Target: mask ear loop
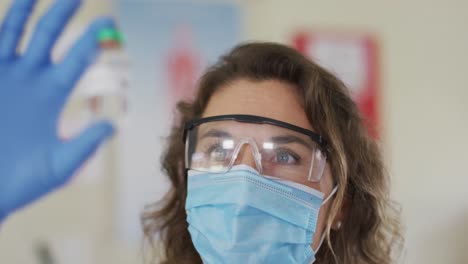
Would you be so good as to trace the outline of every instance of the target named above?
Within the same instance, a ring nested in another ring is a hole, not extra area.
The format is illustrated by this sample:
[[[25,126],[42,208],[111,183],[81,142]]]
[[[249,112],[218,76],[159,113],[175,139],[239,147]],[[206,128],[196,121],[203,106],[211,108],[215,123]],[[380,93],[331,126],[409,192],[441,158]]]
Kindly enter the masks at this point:
[[[333,195],[334,197],[334,193],[335,195],[338,189],[339,185],[336,185],[332,190],[331,192],[326,199],[324,199],[321,205],[322,206],[328,202]]]
[[[324,199],[321,205],[322,206],[327,203],[330,199],[332,197],[335,195],[338,189],[339,185],[336,185],[332,190],[331,192],[325,200]],[[319,244],[316,249],[311,248],[313,250],[316,255],[318,251],[321,247],[325,238],[326,234],[325,231],[321,236]]]
[[[319,244],[316,249],[315,249],[312,248],[312,249],[316,255],[318,251],[321,247],[325,238],[326,233],[323,233],[320,240]]]

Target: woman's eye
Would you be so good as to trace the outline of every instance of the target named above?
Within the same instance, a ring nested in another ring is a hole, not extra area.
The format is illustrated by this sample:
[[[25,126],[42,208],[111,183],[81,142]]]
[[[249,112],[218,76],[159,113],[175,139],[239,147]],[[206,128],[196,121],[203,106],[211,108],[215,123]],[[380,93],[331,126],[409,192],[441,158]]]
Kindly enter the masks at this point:
[[[223,161],[227,158],[228,154],[228,150],[224,149],[222,146],[218,145],[214,145],[210,147],[209,148],[207,152],[210,156],[210,159],[214,161]]]
[[[278,163],[279,164],[283,164],[290,165],[298,163],[299,159],[297,156],[290,153],[286,151],[278,151],[276,154],[274,162]]]

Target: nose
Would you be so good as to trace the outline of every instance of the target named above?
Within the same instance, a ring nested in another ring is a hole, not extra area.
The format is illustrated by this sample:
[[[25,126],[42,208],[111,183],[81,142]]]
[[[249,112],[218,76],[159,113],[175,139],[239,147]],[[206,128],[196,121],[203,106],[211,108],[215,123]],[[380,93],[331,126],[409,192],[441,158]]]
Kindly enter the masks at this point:
[[[257,169],[257,171],[261,173],[262,171],[260,156],[257,149],[249,143],[244,143],[240,148],[238,154],[234,163],[234,165],[238,165],[240,164],[247,165],[255,169]],[[258,158],[255,157],[257,156]]]

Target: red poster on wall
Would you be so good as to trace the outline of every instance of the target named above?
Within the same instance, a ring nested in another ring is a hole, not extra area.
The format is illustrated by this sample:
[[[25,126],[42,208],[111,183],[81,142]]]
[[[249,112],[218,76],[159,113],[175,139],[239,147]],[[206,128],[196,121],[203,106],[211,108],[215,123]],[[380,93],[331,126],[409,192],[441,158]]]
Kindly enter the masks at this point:
[[[379,71],[378,50],[376,38],[370,35],[362,34],[331,32],[299,32],[293,36],[293,46],[297,49],[311,58],[316,62],[338,76],[347,86],[350,90],[353,98],[362,112],[364,118],[370,134],[376,138],[379,136],[379,102],[378,98],[379,84]]]

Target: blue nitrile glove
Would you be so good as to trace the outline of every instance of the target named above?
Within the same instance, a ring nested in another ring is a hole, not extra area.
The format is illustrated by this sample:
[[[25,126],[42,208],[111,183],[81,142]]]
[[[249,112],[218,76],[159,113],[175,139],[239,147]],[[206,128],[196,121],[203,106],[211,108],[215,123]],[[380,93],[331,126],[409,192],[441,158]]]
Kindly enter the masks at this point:
[[[100,122],[87,129],[80,135],[72,140],[64,141],[59,139],[57,133],[57,122],[62,109],[71,91],[85,70],[94,59],[99,51],[98,32],[103,29],[115,28],[110,18],[101,18],[94,22],[59,64],[51,63],[51,49],[70,18],[80,5],[80,0],[57,0],[38,24],[27,48],[22,56],[16,52],[26,22],[37,0],[18,0],[13,2],[0,29],[0,221],[14,211],[30,203],[65,183],[107,137],[113,133],[113,128],[109,122]]]

